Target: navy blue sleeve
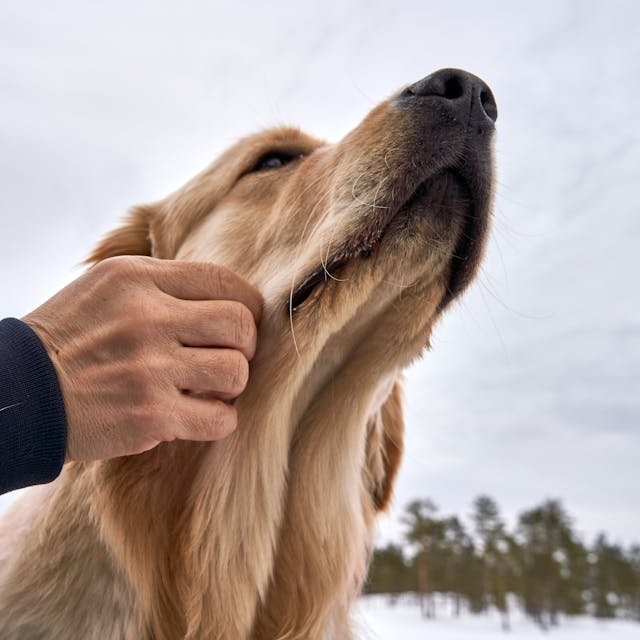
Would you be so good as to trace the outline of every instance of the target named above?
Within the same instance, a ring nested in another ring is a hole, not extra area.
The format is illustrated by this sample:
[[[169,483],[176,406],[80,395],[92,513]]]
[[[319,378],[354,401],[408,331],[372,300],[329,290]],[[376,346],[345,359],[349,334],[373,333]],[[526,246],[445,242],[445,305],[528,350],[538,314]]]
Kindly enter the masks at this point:
[[[31,485],[49,482],[58,476],[64,463],[66,448],[66,417],[63,399],[55,369],[45,348],[35,332],[26,324],[14,317],[0,321],[0,493]]]

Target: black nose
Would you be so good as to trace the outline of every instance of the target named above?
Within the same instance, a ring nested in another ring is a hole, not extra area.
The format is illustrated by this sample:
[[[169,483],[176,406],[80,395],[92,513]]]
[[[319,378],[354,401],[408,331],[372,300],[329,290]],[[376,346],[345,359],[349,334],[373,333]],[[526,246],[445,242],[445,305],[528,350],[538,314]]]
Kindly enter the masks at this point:
[[[497,118],[497,106],[490,88],[478,77],[463,70],[447,68],[435,72],[406,88],[401,95],[402,98],[419,97],[434,97],[446,101],[447,106],[455,111],[461,116],[466,114],[475,121],[488,120],[495,122]]]

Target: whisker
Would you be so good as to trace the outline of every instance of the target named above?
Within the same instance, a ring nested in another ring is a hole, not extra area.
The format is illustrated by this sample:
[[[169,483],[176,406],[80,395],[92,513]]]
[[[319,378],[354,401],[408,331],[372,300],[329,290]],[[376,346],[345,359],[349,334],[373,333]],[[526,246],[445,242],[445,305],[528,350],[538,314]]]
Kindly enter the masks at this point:
[[[302,251],[302,247],[306,231],[318,206],[329,196],[331,192],[330,188],[327,188],[320,198],[316,202],[307,216],[305,223],[300,235],[296,249],[296,255],[293,264],[297,264]],[[298,358],[300,353],[295,331],[293,319],[293,298],[295,290],[295,286],[298,272],[294,271],[292,277],[289,295],[289,323],[294,346]],[[309,185],[303,192],[320,182],[320,178]],[[311,233],[316,229],[324,218],[323,216],[317,222]],[[302,194],[301,193],[291,206],[297,203]]]
[[[356,196],[355,191],[356,186],[358,182],[367,172],[362,172],[356,179],[353,184],[351,191],[353,199],[359,204],[369,207],[373,208],[382,209],[389,209],[389,206],[381,205],[377,205],[365,202]]]
[[[382,283],[390,285],[399,289],[404,290],[416,286],[416,282],[412,282],[407,284],[404,283],[404,281],[396,282],[386,278],[381,280]]]
[[[322,267],[326,276],[338,282],[343,282],[347,279],[341,279],[334,276],[329,272],[328,267],[330,252],[331,245],[336,227],[335,224],[331,229],[331,234],[330,234],[327,246],[326,254],[327,255],[323,256],[322,249],[320,249],[320,259]]]
[[[523,319],[540,321],[541,320],[548,320],[554,316],[550,313],[545,315],[535,315],[529,314],[519,311],[507,303],[496,293],[479,277],[478,281],[485,289],[496,301],[503,308],[510,313]],[[489,277],[484,267],[480,266],[480,271],[483,276]]]
[[[387,180],[388,176],[383,176],[378,182],[378,184],[374,195],[372,207],[375,208],[380,208],[382,207],[376,205],[376,201],[380,190],[385,181]],[[390,207],[383,207],[388,209]]]
[[[296,274],[294,273],[291,286],[289,298],[289,321],[291,333],[293,341],[294,347],[297,357],[301,355],[298,347],[293,320],[293,297],[295,286],[295,280]]]
[[[489,291],[485,284],[484,284],[480,278],[479,281],[482,286],[479,290],[481,296],[486,310],[492,324],[495,330],[497,335],[507,362],[511,361],[510,360],[509,353],[497,323],[496,323],[494,315],[491,311],[490,307],[487,303],[483,290],[483,288]]]

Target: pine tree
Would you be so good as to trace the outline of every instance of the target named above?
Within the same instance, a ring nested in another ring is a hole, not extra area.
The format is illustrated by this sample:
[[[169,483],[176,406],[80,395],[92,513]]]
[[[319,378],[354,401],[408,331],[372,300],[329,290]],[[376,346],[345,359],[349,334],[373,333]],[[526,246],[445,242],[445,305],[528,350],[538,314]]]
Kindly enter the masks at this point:
[[[401,547],[389,543],[384,549],[376,549],[373,554],[367,581],[363,592],[374,594],[390,594],[392,604],[396,601],[398,594],[415,589],[410,570]]]
[[[416,572],[418,592],[420,600],[422,616],[429,618],[435,617],[435,602],[432,594],[436,591],[436,579],[439,561],[441,557],[439,553],[444,539],[444,523],[436,517],[437,508],[434,502],[429,499],[412,501],[407,507],[403,521],[408,528],[406,534],[406,540],[417,550],[412,560]]]
[[[510,545],[505,529],[505,525],[500,516],[499,509],[495,501],[487,495],[481,495],[474,500],[472,516],[478,541],[482,567],[482,596],[483,608],[487,609],[492,604],[501,612],[503,629],[508,630],[510,626],[507,594],[508,596],[509,577],[511,564],[509,558]]]
[[[521,559],[522,563],[523,589],[522,596],[525,609],[541,627],[545,628],[549,625],[556,625],[563,603],[562,592],[572,580],[572,571],[571,562],[579,543],[572,530],[571,520],[559,501],[551,500],[520,515],[517,533],[522,550]]]
[[[606,534],[602,533],[597,537],[592,551],[591,594],[594,616],[601,618],[611,618],[621,615],[628,615],[632,617],[638,592],[638,586],[636,568],[633,561],[633,551],[627,556],[622,548],[618,545],[609,543]]]
[[[470,563],[474,560],[475,552],[473,541],[456,515],[443,520],[443,539],[442,550],[444,565],[442,588],[453,598],[454,612],[457,618],[461,614],[462,600],[465,594],[466,584],[469,578]]]
[[[632,618],[640,622],[640,545],[634,545],[629,550],[627,557],[632,573],[632,583],[630,593],[629,613]]]

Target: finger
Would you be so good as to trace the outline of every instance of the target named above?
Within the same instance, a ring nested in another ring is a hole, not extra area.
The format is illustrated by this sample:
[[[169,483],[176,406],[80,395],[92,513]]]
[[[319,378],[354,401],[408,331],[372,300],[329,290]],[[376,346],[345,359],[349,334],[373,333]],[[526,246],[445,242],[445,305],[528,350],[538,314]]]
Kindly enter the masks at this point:
[[[234,300],[243,304],[251,311],[257,324],[260,319],[262,307],[262,297],[256,288],[232,271],[222,266],[211,263],[149,259],[147,264],[152,265],[152,273],[154,281],[160,290],[175,298],[186,300]]]
[[[175,437],[184,440],[206,441],[223,439],[235,430],[237,426],[237,413],[235,408],[220,400],[193,396],[182,393],[176,407],[175,415],[181,417],[175,427]]]
[[[249,371],[249,365],[247,359],[240,351],[229,349],[183,348],[181,356],[182,363],[175,368],[176,374],[175,383],[178,389],[211,393],[222,400],[229,400],[236,397],[243,392],[248,381]]]
[[[234,349],[240,351],[248,360],[252,359],[255,353],[257,336],[257,327],[252,313],[244,304],[234,301],[181,301],[177,303],[175,311],[171,314],[171,318],[175,325],[172,330],[176,339],[183,345],[189,347],[219,347]]]

